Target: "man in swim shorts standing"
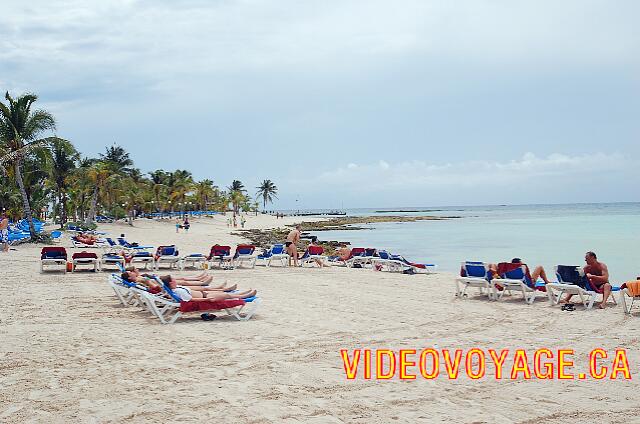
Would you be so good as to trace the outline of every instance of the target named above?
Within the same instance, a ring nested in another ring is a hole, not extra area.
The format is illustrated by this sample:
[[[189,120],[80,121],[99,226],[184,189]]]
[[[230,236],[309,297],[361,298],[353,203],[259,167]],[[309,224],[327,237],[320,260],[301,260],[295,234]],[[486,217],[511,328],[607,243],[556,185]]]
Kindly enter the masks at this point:
[[[301,226],[296,224],[295,229],[293,229],[287,236],[285,244],[287,252],[290,256],[289,265],[291,265],[291,257],[293,260],[294,266],[298,267],[298,257],[297,244],[300,240],[301,232]]]

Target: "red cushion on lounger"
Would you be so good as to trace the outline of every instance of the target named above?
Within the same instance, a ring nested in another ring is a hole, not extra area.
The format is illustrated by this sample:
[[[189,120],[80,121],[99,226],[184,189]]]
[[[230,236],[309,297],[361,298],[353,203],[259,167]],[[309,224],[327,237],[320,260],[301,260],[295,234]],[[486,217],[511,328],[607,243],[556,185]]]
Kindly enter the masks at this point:
[[[83,251],[83,252],[74,253],[72,256],[72,259],[98,259],[97,255],[95,253],[91,252],[87,252]]]
[[[219,310],[244,305],[245,301],[241,299],[227,299],[229,300],[207,301],[200,301],[180,302],[180,311],[183,312],[206,311],[209,310]]]

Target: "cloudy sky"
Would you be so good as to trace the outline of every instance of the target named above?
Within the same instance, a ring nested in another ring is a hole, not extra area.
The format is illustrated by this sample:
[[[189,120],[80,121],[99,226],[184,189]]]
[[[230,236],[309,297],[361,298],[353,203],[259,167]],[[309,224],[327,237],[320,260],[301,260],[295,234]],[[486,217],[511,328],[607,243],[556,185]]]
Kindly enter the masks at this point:
[[[0,18],[0,89],[16,94],[28,91],[40,95],[39,104],[56,115],[59,135],[71,140],[85,155],[95,155],[114,142],[127,148],[141,170],[188,168],[198,178],[211,178],[222,187],[239,178],[250,188],[269,177],[281,188],[276,207],[324,208],[611,201],[637,201],[640,127],[640,2],[632,0],[531,0],[383,1],[205,0],[23,1],[5,0]]]

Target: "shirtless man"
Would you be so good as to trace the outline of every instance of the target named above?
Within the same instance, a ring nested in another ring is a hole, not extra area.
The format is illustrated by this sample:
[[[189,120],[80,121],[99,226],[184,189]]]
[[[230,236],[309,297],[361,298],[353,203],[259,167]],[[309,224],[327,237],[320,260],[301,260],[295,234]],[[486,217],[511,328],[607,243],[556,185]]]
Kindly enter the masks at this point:
[[[600,309],[604,309],[606,305],[607,300],[611,293],[612,287],[609,282],[609,273],[606,264],[598,261],[595,252],[590,251],[585,254],[585,260],[587,264],[583,269],[586,277],[589,281],[591,285],[599,291],[602,291],[603,299],[599,306]],[[572,296],[573,295],[569,295],[564,299],[564,303],[568,303]]]
[[[4,211],[0,217],[0,242],[2,245],[2,252],[8,252],[9,250],[8,228],[9,222],[5,212]]]
[[[285,242],[287,252],[290,256],[289,265],[291,265],[291,260],[293,258],[294,266],[298,267],[298,257],[297,244],[300,240],[301,232],[301,225],[296,225],[294,229],[289,233],[286,239],[286,244]]]
[[[351,255],[351,249],[348,248],[346,244],[341,244],[339,249],[336,251],[336,255],[332,256],[329,257],[329,261],[332,262],[345,261],[349,259]]]

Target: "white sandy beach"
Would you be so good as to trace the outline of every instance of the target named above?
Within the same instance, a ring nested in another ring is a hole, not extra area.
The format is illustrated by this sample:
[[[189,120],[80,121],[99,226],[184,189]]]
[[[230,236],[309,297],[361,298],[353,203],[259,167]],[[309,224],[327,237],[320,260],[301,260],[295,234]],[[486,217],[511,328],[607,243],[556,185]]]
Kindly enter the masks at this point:
[[[563,312],[541,298],[529,307],[519,298],[492,303],[482,297],[454,298],[453,274],[407,275],[341,268],[264,268],[208,271],[220,282],[238,283],[241,288],[257,288],[263,303],[254,318],[242,323],[218,313],[219,319],[206,323],[195,314],[172,325],[162,325],[147,312],[121,306],[107,283],[108,273],[39,273],[39,246],[22,245],[8,254],[0,255],[1,285],[5,307],[0,310],[1,357],[0,388],[0,422],[133,422],[187,422],[256,423],[387,423],[391,422],[540,423],[640,423],[640,403],[636,395],[640,360],[637,316],[625,317],[620,306],[599,310]],[[488,377],[474,382],[462,375],[457,381],[441,376],[434,380],[402,381],[396,378],[387,381],[365,380],[346,381],[339,349],[421,349],[428,348],[471,349],[574,349],[581,366],[592,348],[626,348],[634,380],[495,380],[488,364]],[[176,234],[172,221],[136,220],[134,228],[124,224],[100,225],[100,229],[114,235],[125,233],[128,239],[151,245],[176,244],[182,254],[205,252],[215,243],[236,243],[244,240],[231,234],[224,217],[192,221],[191,232]],[[295,220],[248,216],[247,228],[269,228]],[[61,244],[71,252],[69,240],[67,236]]]

